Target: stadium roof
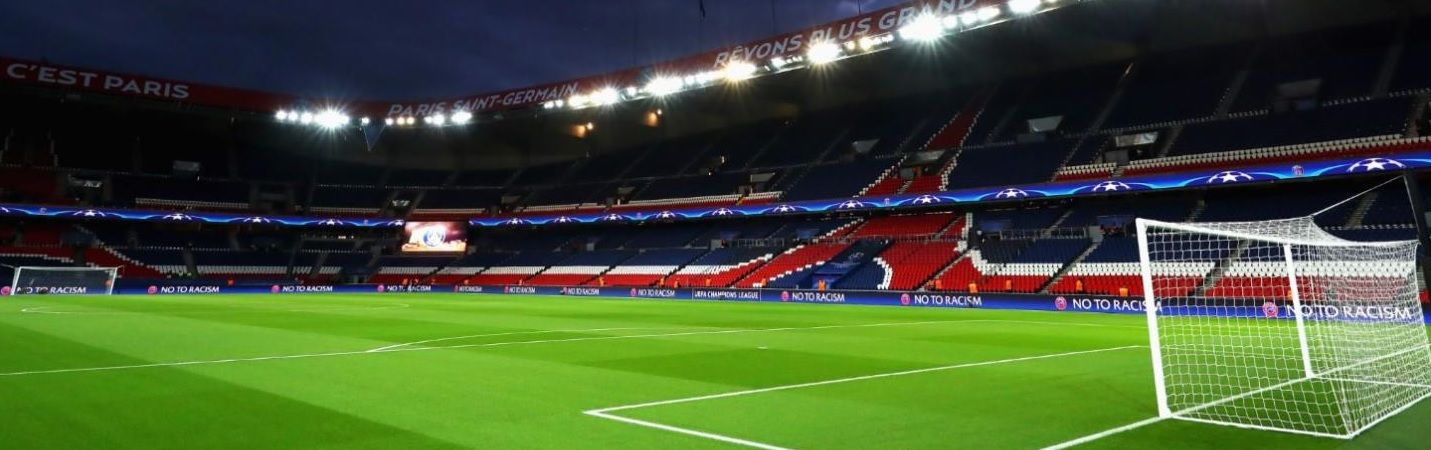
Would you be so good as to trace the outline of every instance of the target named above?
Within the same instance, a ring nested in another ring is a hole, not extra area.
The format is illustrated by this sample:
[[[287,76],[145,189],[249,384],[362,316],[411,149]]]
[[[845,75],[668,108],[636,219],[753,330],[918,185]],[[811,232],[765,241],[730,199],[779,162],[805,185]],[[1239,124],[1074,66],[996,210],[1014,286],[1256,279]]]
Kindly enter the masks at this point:
[[[564,0],[399,2],[382,0],[358,0],[350,2],[58,0],[41,2],[5,2],[0,8],[0,40],[6,56],[126,73],[324,98],[408,99],[471,94],[571,79],[647,64],[803,28],[908,1],[904,0],[643,0],[579,1]]]

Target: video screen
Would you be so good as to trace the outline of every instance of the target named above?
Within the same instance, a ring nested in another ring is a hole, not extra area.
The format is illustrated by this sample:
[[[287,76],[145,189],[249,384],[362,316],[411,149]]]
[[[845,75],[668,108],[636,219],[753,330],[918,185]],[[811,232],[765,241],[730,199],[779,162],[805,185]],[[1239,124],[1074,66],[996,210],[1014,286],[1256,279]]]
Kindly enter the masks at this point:
[[[458,253],[465,252],[467,244],[466,239],[466,225],[461,222],[407,222],[405,226],[405,238],[401,251],[405,253]]]

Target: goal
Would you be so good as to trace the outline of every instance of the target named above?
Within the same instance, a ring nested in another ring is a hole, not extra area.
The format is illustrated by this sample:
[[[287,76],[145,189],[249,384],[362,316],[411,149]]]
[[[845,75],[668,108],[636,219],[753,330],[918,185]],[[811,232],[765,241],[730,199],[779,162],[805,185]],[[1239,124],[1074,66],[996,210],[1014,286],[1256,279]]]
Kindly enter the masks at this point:
[[[22,266],[14,269],[14,275],[11,286],[11,295],[42,295],[46,294],[63,295],[110,295],[113,291],[114,283],[118,273],[118,268],[112,267],[46,267]]]
[[[1241,427],[1349,439],[1431,395],[1431,357],[1417,284],[1416,241],[1362,242],[1339,238],[1318,227],[1311,216],[1273,221],[1176,224],[1138,218],[1136,225],[1158,408],[1161,417]]]

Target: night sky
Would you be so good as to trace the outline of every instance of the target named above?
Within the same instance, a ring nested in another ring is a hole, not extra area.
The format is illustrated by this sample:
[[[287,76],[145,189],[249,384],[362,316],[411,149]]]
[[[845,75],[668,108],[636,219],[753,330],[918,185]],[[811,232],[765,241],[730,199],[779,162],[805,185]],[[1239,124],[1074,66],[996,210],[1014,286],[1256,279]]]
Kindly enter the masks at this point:
[[[354,0],[341,2],[253,0],[47,0],[0,2],[0,55],[205,83],[322,97],[405,100],[478,93],[579,77],[651,63],[814,25],[900,3],[905,0],[704,0],[706,16],[702,21],[699,0]]]

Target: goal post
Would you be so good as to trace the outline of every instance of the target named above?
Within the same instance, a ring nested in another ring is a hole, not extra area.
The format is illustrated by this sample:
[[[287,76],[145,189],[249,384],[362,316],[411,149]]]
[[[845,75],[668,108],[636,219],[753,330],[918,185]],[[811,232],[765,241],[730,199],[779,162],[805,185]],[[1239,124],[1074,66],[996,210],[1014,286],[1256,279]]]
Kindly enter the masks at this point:
[[[1159,415],[1164,418],[1349,439],[1431,395],[1431,356],[1417,283],[1417,241],[1365,242],[1345,240],[1320,228],[1311,217],[1254,222],[1170,223],[1139,218],[1136,222],[1142,283]]]
[[[10,286],[12,295],[111,295],[119,272],[117,267],[55,267],[21,266],[14,269],[14,275]]]

